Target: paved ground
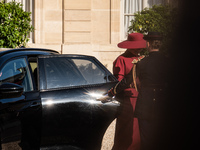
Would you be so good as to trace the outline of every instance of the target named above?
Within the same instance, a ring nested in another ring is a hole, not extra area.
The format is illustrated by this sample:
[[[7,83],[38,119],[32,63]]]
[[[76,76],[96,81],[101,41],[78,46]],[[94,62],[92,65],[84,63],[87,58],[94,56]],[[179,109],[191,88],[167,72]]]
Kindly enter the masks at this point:
[[[114,138],[115,128],[116,120],[114,120],[109,127],[106,132],[103,139],[102,146],[101,150],[111,150],[112,147],[114,142]],[[19,147],[17,142],[13,143],[10,143],[8,146],[7,144],[8,148],[5,148],[3,144],[2,150],[21,150],[21,148]]]
[[[114,136],[115,130],[116,118],[111,124],[107,130],[105,134],[103,139],[102,146],[101,150],[111,150],[114,143]]]

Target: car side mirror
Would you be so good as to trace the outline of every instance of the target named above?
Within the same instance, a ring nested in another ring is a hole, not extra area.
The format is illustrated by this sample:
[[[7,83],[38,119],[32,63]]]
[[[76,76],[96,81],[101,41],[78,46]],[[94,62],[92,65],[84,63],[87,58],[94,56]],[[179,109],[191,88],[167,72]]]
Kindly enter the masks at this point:
[[[2,83],[4,84],[0,85],[0,99],[12,98],[16,98],[22,96],[23,92],[23,87],[19,85],[11,83]]]

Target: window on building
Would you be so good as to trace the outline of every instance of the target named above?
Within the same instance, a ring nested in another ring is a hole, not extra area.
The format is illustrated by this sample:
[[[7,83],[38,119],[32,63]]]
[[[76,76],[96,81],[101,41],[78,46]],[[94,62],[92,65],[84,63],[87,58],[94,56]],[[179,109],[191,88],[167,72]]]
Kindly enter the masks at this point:
[[[31,21],[32,19],[31,23],[33,27],[34,25],[34,1],[36,0],[5,0],[6,3],[14,1],[15,2],[17,2],[23,4],[23,10],[28,11],[26,12],[31,12]],[[30,33],[29,38],[30,39],[29,42],[32,43],[34,42],[34,34],[32,33]]]
[[[121,40],[125,40],[127,38],[128,32],[128,28],[131,24],[130,20],[134,19],[134,13],[138,12],[139,11],[140,11],[146,7],[149,8],[156,4],[163,4],[167,1],[165,0],[121,0],[121,10],[122,14],[121,21]]]

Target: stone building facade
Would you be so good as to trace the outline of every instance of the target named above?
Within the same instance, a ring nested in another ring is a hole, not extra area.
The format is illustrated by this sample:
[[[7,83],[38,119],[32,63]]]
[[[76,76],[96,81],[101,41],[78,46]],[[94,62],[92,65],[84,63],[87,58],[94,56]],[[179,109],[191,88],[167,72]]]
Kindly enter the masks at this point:
[[[134,18],[133,13],[141,10],[146,7],[150,7],[154,4],[168,3],[173,0],[4,0],[7,2],[12,1],[21,2],[24,10],[32,12],[32,23],[35,29],[35,30],[30,36],[30,42],[27,47],[45,48],[54,49],[64,54],[82,54],[95,56],[97,58],[110,70],[112,70],[112,63],[116,58],[119,55],[125,51],[124,49],[119,49],[116,44],[126,39],[127,29],[130,23],[130,20]]]
[[[79,54],[92,55],[96,57],[106,66],[111,70],[112,66],[112,62],[123,50],[117,48],[116,44],[120,41],[120,0],[80,0],[35,0],[34,20],[34,24],[35,30],[33,38],[34,38],[33,43],[29,43],[29,47],[41,47],[55,49],[59,51],[64,54]]]

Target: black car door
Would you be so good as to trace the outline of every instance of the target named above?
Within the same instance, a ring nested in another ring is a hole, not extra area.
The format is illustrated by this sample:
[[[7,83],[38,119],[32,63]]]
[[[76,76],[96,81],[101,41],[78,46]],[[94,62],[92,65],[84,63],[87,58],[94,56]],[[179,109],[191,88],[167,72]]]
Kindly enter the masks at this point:
[[[35,90],[35,88],[33,85],[33,81],[28,62],[26,57],[19,57],[15,58],[5,61],[4,65],[0,66],[0,123],[0,127],[1,143],[6,149],[9,144],[14,142],[17,146],[23,149],[28,149],[31,147],[39,148],[40,139],[40,131],[38,127],[41,116],[41,107],[39,92]]]
[[[116,83],[116,79],[111,74],[104,66],[93,57],[84,56],[62,55],[58,55],[56,56],[43,56],[39,57],[39,73],[40,83],[39,85],[41,94],[42,108],[42,130],[41,145],[44,149],[49,148],[56,149],[61,147],[64,149],[84,149],[91,150],[100,149],[103,136],[110,123],[115,119],[119,105],[119,103],[112,103],[103,104],[95,99],[99,97],[108,90]]]

